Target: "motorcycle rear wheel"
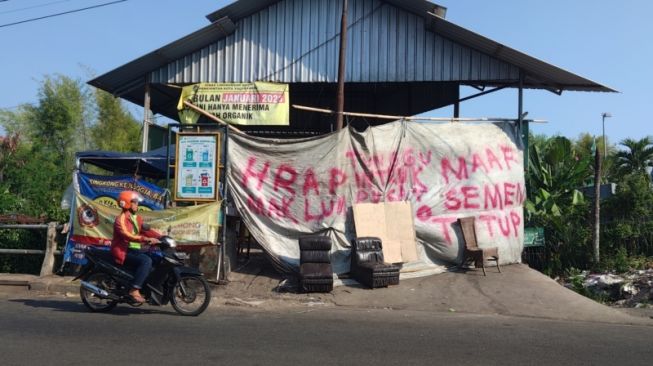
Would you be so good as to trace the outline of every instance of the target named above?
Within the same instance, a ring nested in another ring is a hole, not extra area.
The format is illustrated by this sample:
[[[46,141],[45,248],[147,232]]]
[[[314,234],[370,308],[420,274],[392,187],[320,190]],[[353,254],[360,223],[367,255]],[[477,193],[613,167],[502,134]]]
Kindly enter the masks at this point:
[[[80,296],[85,306],[94,312],[107,312],[113,309],[117,305],[117,301],[103,298],[80,286]],[[100,272],[89,274],[84,280],[110,293],[117,285],[114,279],[108,274]]]
[[[195,276],[182,276],[180,279],[173,287],[170,294],[171,304],[177,313],[186,316],[196,316],[202,313],[209,305],[211,297],[210,287],[204,278]]]

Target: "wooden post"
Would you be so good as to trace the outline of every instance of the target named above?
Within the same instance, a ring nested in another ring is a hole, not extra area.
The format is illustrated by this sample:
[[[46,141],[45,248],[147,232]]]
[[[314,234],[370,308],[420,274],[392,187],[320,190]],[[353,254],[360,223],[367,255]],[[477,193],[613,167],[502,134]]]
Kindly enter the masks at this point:
[[[146,79],[145,87],[144,102],[143,132],[142,147],[142,153],[147,152],[149,148],[149,127],[151,123],[151,107],[149,74]]]
[[[337,100],[337,105],[336,109],[337,113],[336,118],[336,131],[343,129],[344,94],[344,90],[346,58],[347,25],[347,20],[348,0],[343,0],[343,6],[341,22],[340,44],[339,59],[338,77]]]
[[[44,276],[53,274],[53,269],[54,265],[56,248],[57,244],[55,238],[56,240],[56,231],[57,223],[55,222],[48,223],[46,244],[46,248],[45,255],[41,269],[40,276]]]
[[[523,160],[524,170],[526,174],[528,174],[529,156],[529,122],[523,118],[525,115],[523,111],[523,92],[524,74],[520,69],[518,91],[518,123],[520,136],[522,140],[523,146]]]
[[[242,132],[242,131],[219,118],[200,108],[187,101],[184,101],[183,104],[187,107],[222,125],[226,127],[234,130],[238,132]]]

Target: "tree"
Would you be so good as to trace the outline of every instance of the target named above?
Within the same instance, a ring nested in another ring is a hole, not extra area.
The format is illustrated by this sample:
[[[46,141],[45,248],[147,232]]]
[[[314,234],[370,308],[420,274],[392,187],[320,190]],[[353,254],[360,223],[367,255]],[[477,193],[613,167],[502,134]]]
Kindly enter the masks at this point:
[[[653,208],[653,191],[648,177],[641,174],[629,174],[624,176],[617,186],[617,193],[608,199],[604,206],[605,217],[606,221],[605,230],[606,243],[610,252],[615,253],[621,248],[625,249],[631,254],[653,255]]]
[[[629,138],[621,141],[620,144],[629,150],[622,150],[617,152],[616,156],[615,165],[618,172],[622,177],[631,174],[648,175],[647,168],[653,167],[653,139],[650,137],[646,137],[639,140],[635,140]]]
[[[572,142],[562,136],[539,139],[535,144],[531,145],[529,170],[527,176],[527,184],[528,198],[525,205],[527,225],[544,227],[546,239],[547,271],[551,274],[560,274],[565,268],[586,266],[589,258],[586,246],[591,235],[587,203],[578,189],[591,180],[592,169],[590,168],[591,160],[588,154],[579,154],[574,148]]]
[[[574,143],[574,150],[581,156],[589,156],[590,160],[594,160],[594,151],[598,150],[599,152],[603,153],[604,149],[604,141],[602,136],[595,136],[588,133],[581,133]],[[607,149],[607,156],[603,156],[601,166],[603,182],[609,182],[616,178],[614,176],[614,156],[617,150],[615,146],[611,144],[608,144]],[[590,166],[593,167],[592,163]]]
[[[91,93],[82,81],[60,75],[44,76],[39,88],[37,102],[32,104],[24,104],[12,110],[0,110],[0,124],[7,133],[7,137],[0,137],[0,213],[19,213],[34,217],[45,216],[50,220],[61,222],[67,221],[68,212],[60,209],[61,197],[66,188],[70,184],[75,152],[93,147],[120,151],[137,150],[139,145],[139,125],[118,100],[103,92]],[[7,245],[16,248],[36,249],[41,247],[44,239],[41,232],[0,230],[0,247]],[[36,257],[0,258],[0,271],[38,272],[38,263],[32,263]]]
[[[0,135],[0,183],[4,182],[4,172],[8,165],[10,160],[15,153],[18,147],[19,139],[19,135],[16,133],[4,137]]]
[[[14,112],[4,111],[0,114],[0,121],[7,131],[13,134],[20,132],[20,136],[12,148],[12,154],[3,155],[2,167],[4,183],[2,188],[7,197],[12,197],[12,207],[0,207],[0,211],[18,210],[22,213],[35,216],[46,214],[50,219],[63,220],[67,214],[59,209],[61,195],[70,182],[74,163],[74,153],[88,146],[87,131],[87,123],[89,114],[87,89],[81,81],[60,75],[44,77],[38,92],[38,103],[21,105]],[[9,200],[3,200],[7,206]]]
[[[20,135],[24,139],[29,134],[27,133],[29,126],[27,120],[27,114],[24,109],[29,105],[27,103],[22,105],[18,106],[13,110],[0,110],[0,125],[5,131],[7,136],[16,135]]]
[[[52,159],[60,164],[60,170],[69,175],[72,171],[75,152],[86,148],[89,143],[87,129],[87,122],[89,114],[87,90],[82,82],[62,75],[45,76],[38,93],[38,103],[33,105],[26,105],[21,108],[23,115],[18,119],[26,121],[29,140],[33,153],[40,152],[42,158]]]
[[[114,97],[110,94],[96,88],[95,93],[95,99],[97,106],[97,113],[95,122],[91,128],[92,143],[95,148],[102,150],[129,152],[135,152],[140,150],[140,124],[124,106],[120,99]]]
[[[529,171],[527,177],[529,199],[526,204],[528,214],[560,216],[562,209],[577,203],[583,200],[582,194],[577,190],[590,180],[591,172],[590,166],[591,162],[589,156],[581,156],[574,149],[570,140],[564,137],[558,136],[549,139],[542,143],[531,145]]]

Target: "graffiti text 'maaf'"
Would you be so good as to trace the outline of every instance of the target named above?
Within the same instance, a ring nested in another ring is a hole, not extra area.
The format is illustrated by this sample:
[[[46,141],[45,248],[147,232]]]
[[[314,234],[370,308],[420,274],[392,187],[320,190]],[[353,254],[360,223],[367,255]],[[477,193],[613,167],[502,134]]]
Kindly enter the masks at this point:
[[[486,147],[462,156],[440,156],[432,150],[419,151],[409,148],[389,153],[363,156],[352,150],[346,152],[345,157],[348,163],[341,167],[332,167],[318,171],[315,166],[298,167],[287,163],[275,163],[269,160],[260,161],[256,156],[250,156],[244,169],[239,172],[241,185],[248,193],[247,205],[255,214],[277,219],[287,219],[295,223],[302,220],[306,222],[319,221],[334,215],[344,215],[347,207],[355,203],[413,200],[418,203],[430,190],[447,185],[443,207],[433,207],[428,209],[446,212],[481,209],[502,209],[521,205],[524,200],[524,188],[521,182],[509,182],[473,184],[475,180],[484,180],[492,172],[504,172],[522,167],[515,157],[515,149],[501,145],[494,147]],[[304,217],[295,217],[290,212],[302,212]],[[300,210],[291,209],[294,205],[304,205]]]

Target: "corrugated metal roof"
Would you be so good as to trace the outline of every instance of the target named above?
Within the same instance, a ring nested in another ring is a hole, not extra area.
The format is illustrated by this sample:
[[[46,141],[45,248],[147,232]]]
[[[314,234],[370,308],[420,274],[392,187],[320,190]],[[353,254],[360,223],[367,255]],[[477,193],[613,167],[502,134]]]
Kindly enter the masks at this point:
[[[600,84],[533,57],[464,28],[437,16],[431,15],[431,23],[429,28],[434,32],[450,39],[455,42],[466,45],[483,53],[514,65],[524,71],[526,78],[524,87],[534,88],[553,89],[558,90],[616,92],[616,90]]]
[[[89,84],[109,92],[115,95],[120,95],[138,87],[143,88],[147,74],[152,72],[156,68],[174,61],[218,39],[225,37],[234,32],[234,24],[228,19],[221,19],[199,30],[130,62],[111,71],[90,81]]]
[[[153,72],[150,80],[155,83],[238,82],[246,83],[262,80],[289,83],[336,82],[339,38],[338,20],[342,1],[302,0],[283,0],[275,3],[238,21],[236,31],[227,37],[170,63]],[[519,76],[518,68],[427,30],[425,20],[421,17],[380,0],[351,0],[349,8],[346,81],[375,83],[394,82],[468,81],[477,83],[485,80],[515,82]]]
[[[282,0],[239,0],[206,16],[208,20],[212,22],[223,17],[229,17],[235,22]],[[437,13],[438,9],[445,13],[447,8],[424,0],[386,0],[386,2],[426,18],[428,13]],[[339,3],[339,8],[342,9],[342,3]]]
[[[154,82],[164,83],[223,82],[248,82],[258,80],[270,80],[286,82],[335,82],[340,12],[343,0],[241,0],[209,15],[215,22],[185,37],[92,80],[90,84],[116,95],[124,96],[134,90],[142,90],[148,72]],[[436,10],[437,5],[424,0],[350,0],[349,19],[351,24],[348,43],[347,82],[418,82],[447,81],[478,85],[515,85],[520,68],[525,76],[525,87],[560,90],[601,91],[610,92],[614,90],[532,57],[428,13]],[[133,95],[129,99],[133,101],[143,99]]]

